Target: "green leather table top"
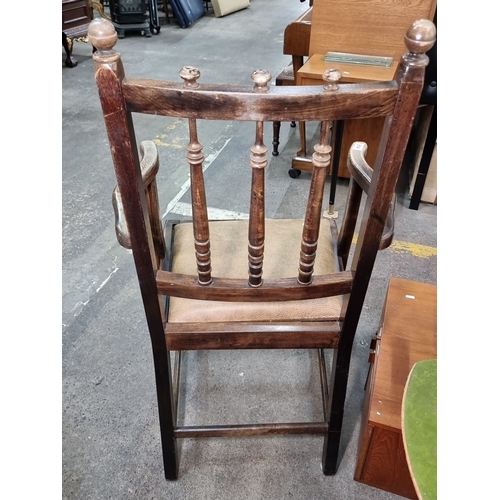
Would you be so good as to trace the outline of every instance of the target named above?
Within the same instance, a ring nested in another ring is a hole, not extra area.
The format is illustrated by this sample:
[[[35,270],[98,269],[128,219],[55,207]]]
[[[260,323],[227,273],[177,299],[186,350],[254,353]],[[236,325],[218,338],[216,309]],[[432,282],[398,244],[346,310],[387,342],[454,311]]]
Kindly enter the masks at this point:
[[[402,426],[403,440],[409,468],[419,498],[429,500],[437,498],[437,359],[416,362],[409,375],[402,403]]]

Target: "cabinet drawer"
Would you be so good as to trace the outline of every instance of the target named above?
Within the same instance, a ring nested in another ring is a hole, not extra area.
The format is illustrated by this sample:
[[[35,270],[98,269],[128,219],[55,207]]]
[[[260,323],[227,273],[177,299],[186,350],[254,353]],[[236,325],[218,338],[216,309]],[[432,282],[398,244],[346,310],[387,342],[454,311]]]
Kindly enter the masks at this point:
[[[62,3],[62,30],[66,32],[76,28],[88,25],[92,19],[91,9],[87,0],[75,0]]]

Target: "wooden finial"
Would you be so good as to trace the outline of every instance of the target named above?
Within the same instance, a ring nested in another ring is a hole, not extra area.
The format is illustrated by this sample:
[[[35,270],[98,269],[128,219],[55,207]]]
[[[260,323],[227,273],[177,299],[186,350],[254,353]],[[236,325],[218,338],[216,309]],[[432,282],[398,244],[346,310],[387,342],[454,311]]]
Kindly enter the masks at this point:
[[[96,48],[98,52],[108,52],[112,50],[117,41],[117,34],[114,25],[106,19],[102,18],[96,18],[90,22],[88,30],[88,37],[91,44]]]
[[[184,66],[179,73],[179,74],[184,81],[184,88],[189,89],[195,89],[199,87],[199,83],[197,81],[201,74],[197,67],[191,66]]]
[[[342,75],[340,71],[334,68],[330,68],[325,71],[322,76],[324,81],[326,82],[323,88],[326,91],[333,91],[339,88],[336,82],[340,81]]]
[[[269,90],[268,83],[272,77],[270,73],[267,70],[259,69],[252,73],[251,77],[254,83],[253,91],[258,92],[266,92]]]
[[[412,23],[405,36],[405,43],[409,53],[403,55],[404,62],[411,66],[426,66],[428,63],[428,58],[425,54],[434,44],[436,40],[436,27],[430,20],[425,19],[421,19]]]

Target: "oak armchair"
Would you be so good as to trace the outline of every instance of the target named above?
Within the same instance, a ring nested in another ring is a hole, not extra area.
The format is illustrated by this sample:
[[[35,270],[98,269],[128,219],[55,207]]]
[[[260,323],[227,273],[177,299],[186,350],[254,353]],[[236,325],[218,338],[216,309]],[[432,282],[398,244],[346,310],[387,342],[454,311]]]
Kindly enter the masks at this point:
[[[405,40],[409,51],[403,55],[396,81],[337,86],[338,72],[333,69],[324,73],[325,87],[268,87],[271,75],[262,69],[252,72],[253,86],[201,83],[198,69],[188,66],[181,69],[179,83],[126,77],[119,52],[113,49],[118,37],[112,24],[103,19],[95,19],[89,29],[89,37],[95,48],[95,75],[117,180],[113,201],[116,211],[116,227],[119,243],[132,250],[153,350],[165,478],[178,478],[177,439],[187,438],[311,433],[324,435],[322,464],[325,475],[336,473],[352,345],[377,252],[391,243],[391,231],[386,228],[397,180],[422,88],[428,50],[435,40],[435,26],[427,20],[416,21],[409,29]],[[314,422],[292,422],[178,426],[178,372],[173,370],[170,353],[206,349],[300,349],[318,349],[321,363],[323,349],[333,349],[336,354],[328,387],[324,364],[322,368],[324,420]],[[265,176],[268,150],[263,141],[263,122],[305,120],[321,122],[320,142],[315,146],[308,204],[302,220],[266,219],[264,206]],[[204,159],[199,124],[201,120],[234,120],[255,122],[255,137],[247,138],[252,179],[249,188],[249,220],[209,221],[203,172]],[[138,149],[132,115],[137,113],[186,119],[190,130],[185,154],[191,177],[192,221],[161,221],[156,179],[159,163],[155,145],[146,139]],[[386,116],[381,150],[373,169],[365,162],[366,144],[354,143],[349,154],[350,192],[342,226],[338,232],[334,220],[322,218],[323,190],[331,152],[328,135],[330,121],[377,116]],[[366,192],[363,214],[357,223],[361,197]],[[359,236],[353,245],[353,236],[359,222]]]

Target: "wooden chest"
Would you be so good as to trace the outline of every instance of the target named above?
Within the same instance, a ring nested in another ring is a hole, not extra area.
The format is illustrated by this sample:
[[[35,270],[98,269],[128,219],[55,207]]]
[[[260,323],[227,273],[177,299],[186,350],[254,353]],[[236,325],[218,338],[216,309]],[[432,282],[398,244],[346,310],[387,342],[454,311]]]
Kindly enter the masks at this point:
[[[414,362],[426,359],[433,359],[437,357],[437,286],[395,278],[391,278],[389,285],[379,331],[372,344],[371,363],[367,381],[357,460],[354,479],[360,482],[412,499],[417,499],[405,457],[401,429],[401,404],[406,381]]]

